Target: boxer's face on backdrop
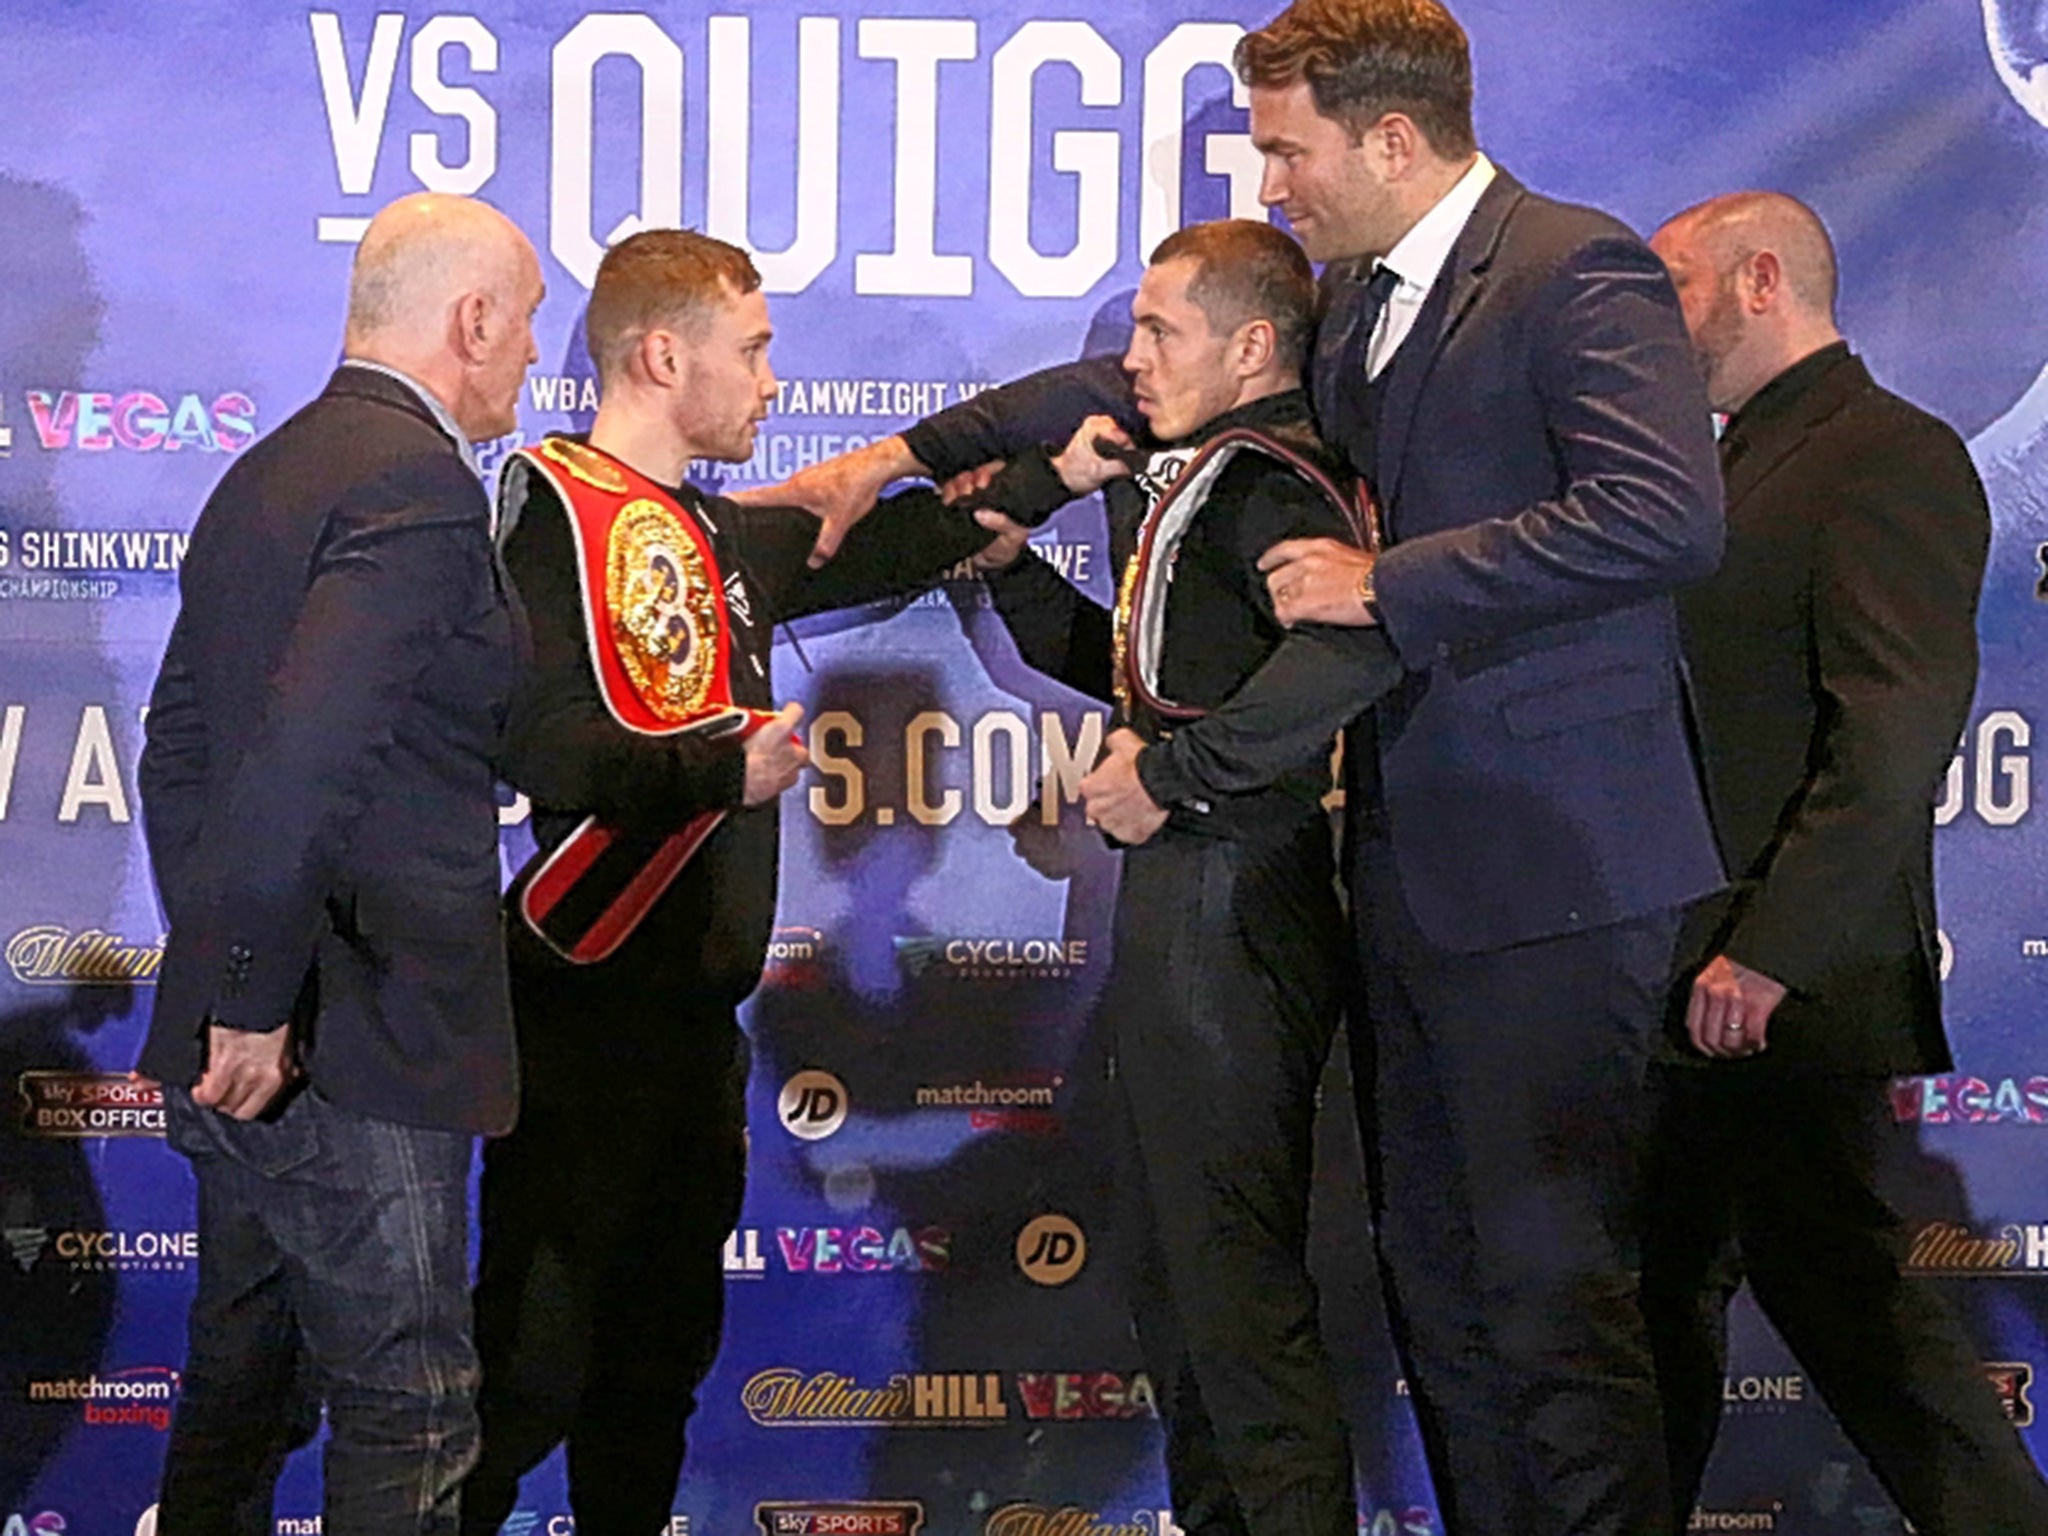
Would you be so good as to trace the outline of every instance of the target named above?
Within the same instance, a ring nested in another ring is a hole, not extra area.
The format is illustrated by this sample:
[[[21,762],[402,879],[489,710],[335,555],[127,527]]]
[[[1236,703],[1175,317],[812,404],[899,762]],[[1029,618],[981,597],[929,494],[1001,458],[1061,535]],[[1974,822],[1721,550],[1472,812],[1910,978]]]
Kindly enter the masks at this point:
[[[726,285],[726,301],[713,307],[702,323],[702,333],[686,340],[684,377],[676,399],[681,431],[698,456],[722,462],[744,462],[752,456],[758,429],[776,395],[776,380],[767,356],[772,335],[766,296],[760,289],[739,295]]]
[[[1281,210],[1312,261],[1320,262],[1387,253],[1397,237],[1394,201],[1375,169],[1373,155],[1339,122],[1318,112],[1310,86],[1301,81],[1285,87],[1251,87],[1249,91],[1251,137],[1263,160],[1260,202]]]
[[[1235,405],[1239,382],[1230,365],[1236,336],[1216,333],[1203,309],[1187,293],[1199,265],[1193,258],[1179,258],[1148,267],[1133,303],[1133,336],[1122,366],[1132,375],[1136,401],[1157,439],[1170,442],[1183,437]]]
[[[2048,126],[2048,0],[1984,0],[1984,19],[1990,51],[2001,80],[2013,97],[2036,121]]]

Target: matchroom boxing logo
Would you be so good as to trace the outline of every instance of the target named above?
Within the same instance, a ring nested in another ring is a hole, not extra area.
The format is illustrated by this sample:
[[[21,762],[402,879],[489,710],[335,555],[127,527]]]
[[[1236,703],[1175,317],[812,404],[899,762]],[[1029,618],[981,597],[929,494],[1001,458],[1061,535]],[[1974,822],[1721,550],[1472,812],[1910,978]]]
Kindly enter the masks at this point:
[[[1016,1262],[1025,1276],[1041,1286],[1054,1287],[1064,1286],[1076,1277],[1085,1265],[1087,1254],[1086,1238],[1078,1224],[1062,1214],[1048,1213],[1032,1219],[1019,1231],[1015,1246]]]
[[[846,1087],[836,1076],[823,1070],[811,1069],[797,1073],[784,1084],[778,1099],[778,1117],[786,1131],[799,1139],[814,1141],[830,1137],[843,1126],[850,1106]]]

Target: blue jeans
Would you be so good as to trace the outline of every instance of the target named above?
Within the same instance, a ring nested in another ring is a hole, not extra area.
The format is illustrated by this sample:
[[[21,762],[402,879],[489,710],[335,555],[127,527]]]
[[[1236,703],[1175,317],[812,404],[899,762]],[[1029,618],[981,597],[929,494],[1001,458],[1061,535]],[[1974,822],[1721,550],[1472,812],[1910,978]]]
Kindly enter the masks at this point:
[[[190,1159],[198,1182],[199,1281],[190,1317],[187,1364],[166,1458],[159,1512],[160,1536],[268,1536],[274,1480],[288,1453],[311,1440],[324,1402],[330,1430],[324,1461],[324,1530],[334,1536],[454,1532],[458,1487],[477,1456],[477,1367],[471,1335],[467,1272],[466,1193],[472,1141],[467,1134],[402,1126],[338,1108],[310,1089],[298,1093],[275,1119],[242,1123],[194,1105],[186,1090],[166,1090],[169,1142]]]

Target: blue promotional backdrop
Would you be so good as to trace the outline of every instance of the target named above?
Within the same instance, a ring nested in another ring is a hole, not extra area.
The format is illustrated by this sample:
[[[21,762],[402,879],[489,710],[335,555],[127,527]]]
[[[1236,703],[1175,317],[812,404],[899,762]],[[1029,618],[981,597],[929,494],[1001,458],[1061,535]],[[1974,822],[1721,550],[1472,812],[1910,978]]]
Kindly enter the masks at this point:
[[[376,206],[419,186],[483,195],[532,233],[549,282],[521,435],[587,423],[595,392],[577,321],[604,243],[644,224],[700,226],[761,253],[785,389],[739,484],[770,481],[1021,370],[1117,346],[1144,251],[1182,221],[1256,211],[1256,162],[1223,60],[1273,0],[1057,8],[1041,0],[834,0],[620,13],[549,0],[457,10],[79,2],[0,13],[0,1077],[0,1536],[148,1533],[196,1267],[192,1186],[150,1090],[129,1080],[164,934],[136,818],[140,713],[173,612],[185,535],[231,457],[314,395],[336,358],[350,244]],[[905,605],[811,622],[776,652],[778,691],[807,705],[816,766],[790,798],[776,954],[747,1015],[755,1050],[749,1195],[726,1255],[731,1307],[723,1354],[703,1391],[672,1531],[700,1536],[831,1529],[961,1536],[1167,1536],[1158,1424],[1109,1257],[1106,1126],[1090,1006],[1105,970],[1115,862],[1079,824],[1073,789],[1100,736],[1100,713],[1023,669],[971,580]],[[2031,1427],[2048,1349],[2048,910],[2032,787],[2048,517],[2048,215],[2048,19],[2027,0],[1726,0],[1713,6],[1467,0],[1485,146],[1533,187],[1608,207],[1641,229],[1714,192],[1756,184],[1798,193],[1830,219],[1845,257],[1845,326],[1880,377],[1971,436],[1997,508],[1980,695],[1941,797],[1939,845],[1955,1077],[1895,1085],[1896,1193],[1914,1228],[1914,1263],[1963,1307],[2016,1422]],[[1815,1535],[1904,1529],[1792,1358],[1749,1309],[1739,1310],[1725,1432],[1695,1529]],[[1359,1452],[1361,1532],[1422,1536],[1440,1528],[1376,1299],[1344,1085],[1330,1081],[1314,1253]],[[1099,510],[1078,506],[1038,537],[1040,552],[1098,597],[1108,588]],[[534,1474],[508,1532],[570,1531],[558,1460]],[[318,1531],[318,1455],[301,1453],[280,1485],[278,1532]],[[508,869],[529,847],[517,802],[505,807]]]

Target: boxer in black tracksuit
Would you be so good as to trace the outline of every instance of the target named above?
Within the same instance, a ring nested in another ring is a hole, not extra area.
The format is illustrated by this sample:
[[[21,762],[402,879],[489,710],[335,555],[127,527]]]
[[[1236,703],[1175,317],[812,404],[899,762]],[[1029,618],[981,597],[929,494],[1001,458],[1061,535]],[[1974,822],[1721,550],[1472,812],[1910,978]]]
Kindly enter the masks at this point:
[[[1159,1393],[1176,1521],[1192,1536],[1350,1536],[1357,1521],[1349,1445],[1320,1336],[1306,1251],[1314,1093],[1336,1025],[1347,938],[1335,888],[1331,828],[1322,804],[1331,782],[1331,740],[1302,729],[1290,769],[1268,786],[1175,808],[1159,833],[1126,851],[1114,922],[1113,970],[1103,997],[1126,1122],[1121,1179],[1136,1237],[1130,1267],[1143,1356]],[[1289,669],[1312,694],[1376,666],[1390,686],[1399,670],[1376,630],[1281,630],[1257,559],[1282,539],[1360,536],[1310,424],[1307,397],[1295,388],[1226,411],[1178,441],[1143,453],[1134,476],[1104,486],[1114,572],[1127,573],[1145,526],[1173,485],[1201,498],[1172,559],[1155,677],[1133,684],[1118,656],[1146,620],[1139,601],[1119,599],[1124,617],[1089,600],[1040,559],[1022,558],[988,575],[994,601],[1028,665],[1117,708],[1120,723],[1155,741],[1178,719],[1217,708],[1262,665]],[[1042,449],[1013,460],[983,493],[989,505],[1028,526],[1071,498],[1050,453]],[[1212,478],[1215,442],[1250,433]]]

